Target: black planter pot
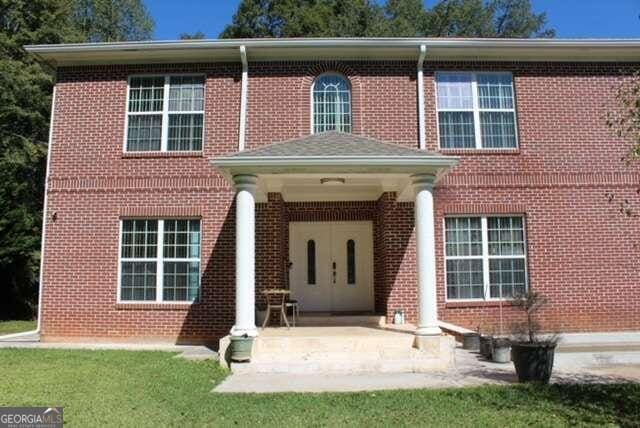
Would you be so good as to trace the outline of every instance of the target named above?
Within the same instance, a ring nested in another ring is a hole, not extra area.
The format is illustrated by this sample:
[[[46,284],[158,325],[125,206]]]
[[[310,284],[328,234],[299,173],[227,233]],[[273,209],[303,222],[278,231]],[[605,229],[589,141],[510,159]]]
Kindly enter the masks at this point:
[[[467,350],[471,350],[478,351],[480,347],[480,338],[479,334],[475,333],[465,333],[463,336],[463,349]]]
[[[548,342],[513,342],[511,348],[511,355],[518,378],[519,382],[548,383],[551,376],[553,366],[556,344]]]
[[[490,359],[492,355],[492,342],[493,338],[490,336],[480,336],[479,341],[480,341],[479,346],[480,354],[484,357],[488,359]]]

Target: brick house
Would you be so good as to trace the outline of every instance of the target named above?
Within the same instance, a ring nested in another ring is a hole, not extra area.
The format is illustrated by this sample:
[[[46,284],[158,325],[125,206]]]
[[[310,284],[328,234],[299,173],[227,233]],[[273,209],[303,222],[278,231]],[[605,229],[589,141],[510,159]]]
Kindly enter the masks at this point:
[[[627,149],[605,125],[604,112],[613,101],[614,87],[640,66],[640,41],[610,41],[425,39],[267,39],[28,46],[27,50],[57,69],[46,189],[40,327],[43,340],[96,339],[213,342],[228,334],[257,334],[254,309],[264,304],[263,288],[288,288],[304,312],[383,315],[389,322],[400,308],[419,336],[438,336],[442,322],[487,331],[497,328],[501,312],[506,327],[521,318],[509,299],[528,288],[546,294],[550,303],[541,313],[545,330],[568,332],[640,331],[640,282],[637,268],[640,222],[622,215],[605,194],[633,198],[640,175],[621,161]]]

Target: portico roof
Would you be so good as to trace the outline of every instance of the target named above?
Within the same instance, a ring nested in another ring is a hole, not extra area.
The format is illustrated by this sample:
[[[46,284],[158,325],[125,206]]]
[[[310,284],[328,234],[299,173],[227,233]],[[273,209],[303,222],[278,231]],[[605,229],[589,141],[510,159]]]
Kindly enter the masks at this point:
[[[212,165],[222,172],[230,183],[233,183],[233,176],[249,174],[258,176],[258,186],[264,194],[272,191],[283,192],[288,191],[291,199],[328,198],[327,187],[321,185],[322,178],[330,177],[339,178],[344,184],[339,192],[334,189],[333,198],[367,199],[374,198],[383,191],[393,191],[402,193],[410,182],[411,174],[427,174],[435,176],[436,180],[450,168],[457,164],[459,158],[438,153],[381,141],[370,137],[339,132],[331,131],[288,140],[266,145],[250,150],[242,151],[211,159]]]
[[[379,172],[390,171],[423,172],[425,168],[431,170],[451,167],[457,164],[458,158],[437,153],[385,142],[369,137],[333,131],[329,131],[275,143],[213,159],[212,164],[222,170],[229,170],[235,174],[257,172],[290,172],[301,169],[305,171],[319,168],[319,171],[364,172],[375,171]]]
[[[232,157],[237,158],[272,157],[346,157],[369,156],[379,157],[398,156],[406,157],[421,156],[442,156],[437,153],[412,148],[396,144],[387,143],[369,137],[334,131],[329,131],[310,135],[264,146],[255,149],[235,153]]]

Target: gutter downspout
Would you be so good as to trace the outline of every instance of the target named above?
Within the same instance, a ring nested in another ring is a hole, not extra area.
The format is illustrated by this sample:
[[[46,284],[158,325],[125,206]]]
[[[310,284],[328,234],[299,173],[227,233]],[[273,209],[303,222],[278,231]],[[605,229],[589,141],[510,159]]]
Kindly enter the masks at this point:
[[[417,80],[418,102],[419,139],[419,149],[426,150],[426,133],[425,116],[424,93],[423,65],[426,54],[426,45],[420,45],[420,52],[417,67]]]
[[[239,131],[239,135],[238,150],[242,152],[245,148],[246,120],[248,87],[248,65],[246,51],[246,47],[242,44],[239,48],[242,65],[241,88],[241,104],[240,108]]]
[[[34,334],[39,334],[41,330],[42,318],[43,286],[43,279],[44,257],[46,230],[48,207],[48,186],[51,167],[51,155],[53,139],[53,132],[56,92],[56,87],[54,83],[52,98],[50,122],[48,141],[47,160],[46,164],[45,183],[43,209],[43,214],[41,236],[40,266],[39,271],[39,286],[38,305],[37,326],[36,330],[0,336],[0,340],[4,340]]]

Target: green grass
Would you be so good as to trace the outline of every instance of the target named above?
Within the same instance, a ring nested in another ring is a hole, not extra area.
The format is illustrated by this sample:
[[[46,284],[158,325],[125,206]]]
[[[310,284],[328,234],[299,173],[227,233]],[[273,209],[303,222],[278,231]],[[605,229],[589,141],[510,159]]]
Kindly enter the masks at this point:
[[[35,321],[0,321],[0,336],[3,335],[22,332],[30,331],[36,329],[37,322]]]
[[[637,425],[640,420],[640,384],[484,387],[461,389],[370,392],[371,393],[232,395],[210,393],[211,389],[227,375],[215,362],[192,362],[160,352],[36,350],[32,349],[0,349],[0,406],[64,406],[65,422],[70,426],[255,426],[345,426],[568,426]]]

